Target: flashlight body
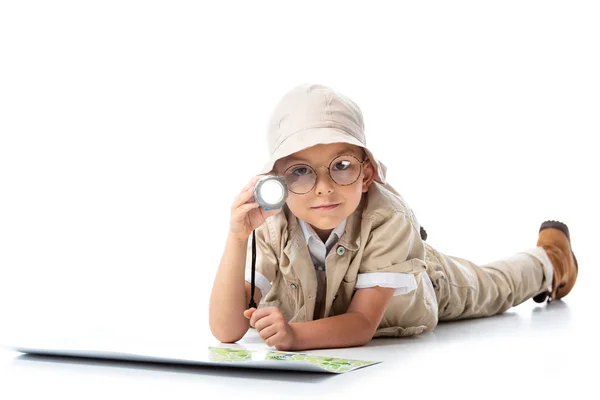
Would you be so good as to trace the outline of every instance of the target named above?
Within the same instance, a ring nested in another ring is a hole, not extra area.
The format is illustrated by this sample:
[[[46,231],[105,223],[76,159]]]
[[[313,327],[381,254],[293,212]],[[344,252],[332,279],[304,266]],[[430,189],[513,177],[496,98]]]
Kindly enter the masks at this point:
[[[285,204],[288,194],[287,186],[283,177],[277,176],[269,175],[263,177],[258,180],[254,188],[254,197],[258,204],[267,211],[271,209],[279,209]]]

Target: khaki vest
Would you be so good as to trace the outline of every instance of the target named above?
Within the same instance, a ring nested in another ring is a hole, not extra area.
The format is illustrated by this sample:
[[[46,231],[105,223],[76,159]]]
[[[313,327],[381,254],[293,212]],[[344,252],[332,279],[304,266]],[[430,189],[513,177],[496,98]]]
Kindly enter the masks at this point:
[[[388,184],[382,185],[374,181],[363,195],[359,206],[348,218],[344,233],[328,254],[325,261],[327,282],[323,308],[325,317],[342,314],[347,311],[354,294],[358,273],[389,272],[414,274],[418,288],[410,292],[392,297],[380,324],[374,336],[404,336],[416,334],[433,329],[438,323],[438,307],[433,287],[427,275],[426,254],[428,248],[421,238],[420,226],[413,212],[401,196]],[[289,322],[309,321],[313,319],[317,288],[317,281],[307,244],[297,219],[285,204],[280,213],[267,219],[256,231],[256,269],[271,282],[271,290],[262,297],[259,307],[277,306]],[[248,242],[246,269],[251,267],[251,237]]]

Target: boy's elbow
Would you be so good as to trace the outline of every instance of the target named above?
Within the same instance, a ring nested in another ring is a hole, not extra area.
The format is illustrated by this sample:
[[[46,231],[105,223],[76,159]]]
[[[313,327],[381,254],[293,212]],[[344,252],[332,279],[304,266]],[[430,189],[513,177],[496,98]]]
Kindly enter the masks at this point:
[[[223,332],[212,330],[211,331],[212,333],[215,338],[222,343],[234,343],[242,339],[244,335],[243,333],[241,334],[233,334],[230,332]]]
[[[248,328],[242,330],[238,330],[224,329],[218,327],[214,327],[211,325],[210,327],[212,335],[219,341],[222,343],[234,343],[242,339],[246,333]]]
[[[363,331],[360,335],[356,336],[352,339],[352,343],[350,343],[349,347],[361,347],[366,345],[372,340],[373,336],[373,335],[370,331],[366,332]]]
[[[361,346],[363,346],[369,343],[373,338],[375,334],[376,330],[377,329],[368,329],[361,339]]]
[[[220,342],[226,344],[232,344],[237,342],[244,336],[239,337],[227,336],[222,336],[220,337],[215,335],[216,339]]]
[[[356,332],[360,332],[356,338],[356,346],[363,346],[369,343],[373,338],[376,332],[378,325],[369,320],[364,314],[360,313],[356,313],[356,315],[359,320],[359,324],[363,329],[357,329]]]
[[[362,335],[364,336],[358,339],[360,340],[357,341],[353,347],[361,347],[366,345],[371,341],[372,337],[373,336]]]

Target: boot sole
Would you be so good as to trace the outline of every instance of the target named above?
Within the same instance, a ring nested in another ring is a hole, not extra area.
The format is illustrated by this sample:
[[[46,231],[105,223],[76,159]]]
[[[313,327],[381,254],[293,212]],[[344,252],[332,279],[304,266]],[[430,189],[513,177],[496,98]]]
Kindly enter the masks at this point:
[[[571,248],[571,243],[569,230],[567,225],[559,221],[549,220],[544,222],[543,222],[540,227],[539,231],[540,233],[543,229],[552,228],[558,229],[561,231],[567,236],[569,243],[569,244]],[[576,267],[577,272],[578,270],[578,263],[574,253],[572,249],[571,250],[572,254]]]
[[[564,233],[567,237],[569,244],[570,249],[571,247],[571,243],[569,230],[567,225],[559,221],[547,220],[542,223],[538,233],[545,229],[552,228],[557,229]],[[540,293],[533,298],[535,302],[540,303],[544,302],[549,294],[547,293]],[[571,248],[572,255],[575,263],[577,274],[578,272],[578,262],[576,256]]]

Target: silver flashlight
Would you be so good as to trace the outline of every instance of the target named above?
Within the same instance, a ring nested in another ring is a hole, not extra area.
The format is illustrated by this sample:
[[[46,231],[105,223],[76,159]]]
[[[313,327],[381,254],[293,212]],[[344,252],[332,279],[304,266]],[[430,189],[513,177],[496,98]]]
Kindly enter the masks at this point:
[[[274,176],[268,175],[259,179],[254,188],[254,196],[257,203],[267,211],[273,209],[279,209],[285,204],[288,194],[287,186],[284,179],[279,176]]]
[[[254,188],[254,197],[258,204],[266,211],[273,209],[279,209],[284,205],[288,196],[287,186],[283,177],[268,175],[259,179]],[[252,232],[252,253],[251,276],[251,296],[248,308],[256,308],[257,306],[254,300],[255,287],[256,253],[256,248],[255,229]]]

